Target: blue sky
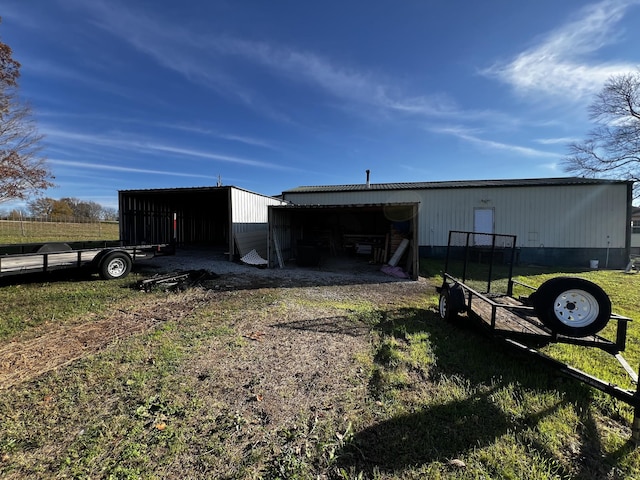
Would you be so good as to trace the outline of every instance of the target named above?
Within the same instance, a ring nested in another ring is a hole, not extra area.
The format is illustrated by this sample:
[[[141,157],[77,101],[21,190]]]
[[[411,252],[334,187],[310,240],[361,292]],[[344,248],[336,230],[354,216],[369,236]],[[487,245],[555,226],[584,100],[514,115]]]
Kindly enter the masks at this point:
[[[367,168],[373,183],[566,176],[561,164],[569,142],[584,138],[591,125],[586,107],[611,75],[635,71],[640,65],[640,1],[531,0],[527,2],[508,0],[304,1],[176,0],[2,0],[0,38],[14,49],[14,57],[22,63],[21,95],[30,102],[40,133],[45,134],[44,150],[57,185],[43,194],[51,198],[73,197],[117,208],[117,190],[209,186],[219,182],[272,196],[295,186],[364,183]]]

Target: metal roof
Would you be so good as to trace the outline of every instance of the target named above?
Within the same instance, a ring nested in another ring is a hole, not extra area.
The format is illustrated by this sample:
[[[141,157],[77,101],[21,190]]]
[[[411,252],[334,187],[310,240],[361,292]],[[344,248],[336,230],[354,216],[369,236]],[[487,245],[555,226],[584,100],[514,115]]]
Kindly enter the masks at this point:
[[[377,209],[392,207],[411,207],[419,204],[419,202],[394,202],[390,203],[370,203],[348,204],[337,204],[339,205],[331,204],[327,205],[323,204],[302,204],[288,203],[281,205],[273,205],[269,207],[274,209],[281,210],[326,210],[330,209],[339,210],[356,209],[360,210],[367,209]]]
[[[300,186],[283,192],[283,194],[292,193],[308,193],[333,192],[387,190],[404,190],[411,189],[415,190],[428,189],[465,188],[508,187],[543,186],[582,185],[613,184],[625,184],[633,182],[623,180],[609,180],[573,177],[556,178],[512,179],[490,180],[471,180],[427,182],[380,183],[341,185],[313,186]]]
[[[204,193],[217,192],[223,192],[232,189],[238,190],[262,197],[271,198],[278,200],[282,200],[277,196],[273,196],[255,192],[239,187],[231,185],[225,185],[221,186],[212,186],[190,187],[151,188],[147,189],[142,189],[120,190],[117,192],[125,194],[137,194],[141,195],[146,194],[175,194],[177,193],[186,194],[194,192]]]

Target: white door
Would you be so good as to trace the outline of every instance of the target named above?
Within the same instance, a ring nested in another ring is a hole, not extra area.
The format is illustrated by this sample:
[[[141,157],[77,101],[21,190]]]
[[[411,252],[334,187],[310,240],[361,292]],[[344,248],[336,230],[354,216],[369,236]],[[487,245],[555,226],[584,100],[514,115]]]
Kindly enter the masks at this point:
[[[485,233],[494,234],[494,208],[476,208],[474,211],[474,232],[479,233]],[[492,245],[492,237],[489,235],[474,235],[474,245],[487,246]]]

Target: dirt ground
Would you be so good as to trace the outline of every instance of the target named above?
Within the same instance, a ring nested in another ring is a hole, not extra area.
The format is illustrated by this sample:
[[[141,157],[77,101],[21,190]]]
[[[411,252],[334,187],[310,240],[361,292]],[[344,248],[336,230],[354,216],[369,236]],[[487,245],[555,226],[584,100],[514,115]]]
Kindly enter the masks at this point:
[[[384,302],[411,292],[421,295],[433,288],[424,281],[414,281],[395,278],[380,272],[380,266],[356,259],[346,262],[323,262],[320,267],[309,269],[288,265],[282,269],[262,269],[230,261],[220,252],[196,250],[183,250],[172,256],[155,258],[136,267],[138,271],[150,276],[194,270],[203,270],[212,274],[204,283],[186,286],[199,289],[201,296],[206,297],[206,291],[239,291],[249,289],[277,287],[305,287],[323,289],[311,294],[379,299]],[[0,346],[0,388],[8,388],[97,352],[122,339],[149,329],[166,319],[178,320],[193,311],[194,295],[175,295],[158,300],[153,297],[136,305],[135,309],[117,310],[89,320],[81,319],[68,325],[50,325],[40,327],[26,339],[19,339]],[[355,344],[367,345],[362,333],[351,324],[342,324],[340,319],[318,317],[318,313],[299,310],[296,318],[288,318],[282,322],[260,324],[254,319],[246,325],[237,326],[262,350],[254,352],[251,362],[268,355],[269,362],[259,361],[257,365],[267,365],[271,374],[285,367],[291,350],[306,350],[319,357],[308,356],[309,361],[322,363],[324,358],[332,358],[335,365],[342,364],[337,360],[346,353],[350,355],[361,347]],[[294,372],[287,372],[282,376],[294,381],[321,384],[323,380],[319,378],[302,379],[305,365],[299,365]],[[270,339],[277,337],[278,347],[270,345]],[[240,362],[236,368],[240,371],[248,367]],[[340,337],[339,344],[332,340],[336,335]],[[234,372],[225,372],[233,377]],[[341,289],[330,288],[340,285]],[[213,351],[210,358],[216,358]]]

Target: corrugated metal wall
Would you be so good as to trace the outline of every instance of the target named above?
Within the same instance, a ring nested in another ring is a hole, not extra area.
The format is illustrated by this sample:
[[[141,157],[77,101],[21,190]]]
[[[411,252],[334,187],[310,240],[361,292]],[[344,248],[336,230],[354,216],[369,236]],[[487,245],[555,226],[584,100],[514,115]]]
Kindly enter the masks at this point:
[[[268,206],[273,205],[284,205],[286,202],[275,198],[263,196],[247,191],[235,188],[231,188],[230,194],[231,214],[231,219],[234,233],[264,228],[266,232],[268,220]]]
[[[501,188],[482,188],[424,191],[420,215],[421,221],[420,239],[422,245],[446,245],[448,230],[474,230],[474,208],[490,208],[494,209],[495,233],[516,234],[518,247],[571,248],[625,248],[627,229],[627,189],[625,184],[604,184],[600,185],[549,186]]]
[[[119,198],[120,226],[120,240],[126,245],[159,244],[170,243],[173,238],[173,214],[176,210],[173,206],[165,201],[160,201],[156,196],[146,195],[140,196],[130,193],[124,194],[120,192]]]
[[[268,238],[269,232],[268,219],[269,215],[268,211],[268,207],[272,205],[282,205],[287,202],[274,198],[260,195],[247,191],[235,188],[231,188],[230,193],[230,200],[233,238],[230,239],[229,252],[235,252],[234,241],[240,241],[240,235],[235,239],[235,234],[240,234],[251,232],[258,234],[251,237],[251,243],[244,245],[256,250],[261,255],[268,256]],[[247,238],[244,234],[243,238]]]
[[[284,266],[284,261],[288,260],[293,255],[293,237],[292,232],[291,217],[286,210],[273,209],[269,209],[269,233],[270,237],[268,243],[268,261],[271,268]]]
[[[518,247],[575,248],[625,248],[628,224],[627,211],[628,198],[627,183],[615,184],[461,188],[386,191],[382,190],[312,193],[287,193],[286,199],[297,204],[314,204],[327,205],[402,202],[419,202],[419,244],[423,246],[446,246],[450,229],[470,231],[474,229],[474,209],[494,209],[495,233],[517,235]]]
[[[228,248],[233,252],[233,233],[264,229],[266,243],[267,229],[268,205],[280,205],[283,201],[233,187],[204,187],[200,188],[119,191],[121,241],[128,245],[169,243],[173,241],[173,214],[177,215],[177,244],[201,244]]]

